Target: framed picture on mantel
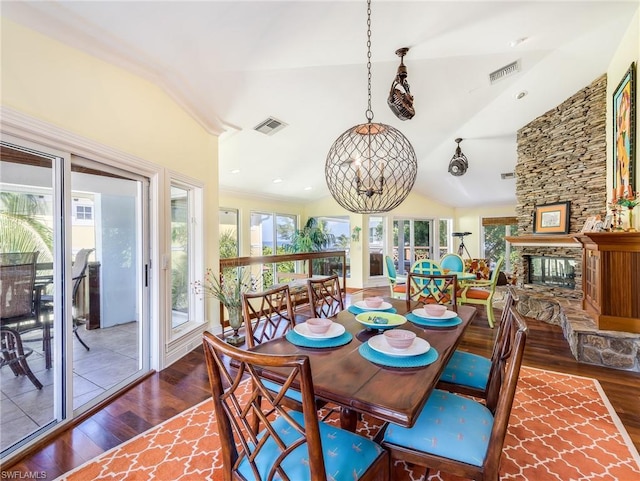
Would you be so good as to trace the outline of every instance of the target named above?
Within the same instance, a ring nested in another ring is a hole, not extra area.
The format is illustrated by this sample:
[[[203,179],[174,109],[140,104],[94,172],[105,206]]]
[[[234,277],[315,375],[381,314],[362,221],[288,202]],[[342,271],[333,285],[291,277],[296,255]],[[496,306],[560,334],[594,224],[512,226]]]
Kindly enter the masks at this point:
[[[534,223],[533,230],[534,234],[568,234],[569,230],[570,206],[570,201],[536,206],[534,210]]]

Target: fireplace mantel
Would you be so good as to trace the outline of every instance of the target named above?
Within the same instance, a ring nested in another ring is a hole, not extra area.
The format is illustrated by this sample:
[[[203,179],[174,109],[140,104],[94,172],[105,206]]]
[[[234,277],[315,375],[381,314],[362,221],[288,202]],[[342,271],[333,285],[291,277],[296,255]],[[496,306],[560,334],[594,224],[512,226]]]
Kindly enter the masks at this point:
[[[574,235],[548,235],[538,234],[536,235],[506,236],[505,239],[513,245],[522,246],[543,246],[556,247],[577,248],[581,248],[582,244],[576,240]]]

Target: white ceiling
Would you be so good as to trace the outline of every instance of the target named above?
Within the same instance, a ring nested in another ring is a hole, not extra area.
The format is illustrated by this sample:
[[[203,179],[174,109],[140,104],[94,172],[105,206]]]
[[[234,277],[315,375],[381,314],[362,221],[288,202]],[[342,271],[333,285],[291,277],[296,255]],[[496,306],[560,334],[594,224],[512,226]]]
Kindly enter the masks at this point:
[[[367,121],[366,1],[235,1],[78,1],[1,2],[1,15],[135,72],[158,83],[208,130],[220,134],[220,187],[226,191],[267,195],[290,201],[310,201],[329,195],[324,179],[325,158],[333,141],[347,128]],[[372,0],[372,85],[374,121],[391,124],[403,132],[415,149],[419,165],[415,191],[455,207],[515,203],[515,180],[501,180],[500,173],[513,171],[516,163],[516,130],[563,101],[607,71],[611,57],[637,9],[639,0],[609,1],[412,1]],[[398,121],[385,102],[399,62],[395,52],[399,47],[411,47],[405,59],[417,115],[409,121]],[[446,172],[458,137],[464,138],[461,146],[471,165],[466,175],[455,178]],[[522,71],[490,86],[488,73],[519,59]],[[252,128],[271,115],[289,125],[270,137]],[[522,90],[529,94],[520,100],[514,98]]]

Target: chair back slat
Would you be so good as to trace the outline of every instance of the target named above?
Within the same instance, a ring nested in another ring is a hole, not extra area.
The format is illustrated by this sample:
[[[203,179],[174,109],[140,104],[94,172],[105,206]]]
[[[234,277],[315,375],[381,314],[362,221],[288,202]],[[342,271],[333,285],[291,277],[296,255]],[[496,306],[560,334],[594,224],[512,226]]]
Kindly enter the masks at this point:
[[[409,310],[411,302],[418,302],[424,304],[449,304],[453,306],[457,306],[457,293],[457,275],[435,275],[410,272],[407,279],[406,299],[407,303],[407,307]]]
[[[242,294],[243,315],[246,331],[247,344],[249,348],[266,341],[283,336],[287,332],[295,327],[295,320],[289,288],[287,285],[281,285],[262,292],[248,292]]]
[[[487,407],[494,412],[494,420],[485,463],[485,479],[498,479],[499,463],[514,399],[528,333],[528,327],[522,316],[517,312],[517,308],[514,304],[508,310],[508,316],[506,324],[509,330],[505,335],[511,338],[508,355],[502,356],[496,364],[497,368],[489,381],[492,385],[488,389],[499,392],[495,401],[487,399]],[[490,404],[495,404],[494,410]]]
[[[333,275],[322,279],[315,279],[311,278],[307,280],[308,297],[314,316],[320,318],[330,318],[336,316],[340,311],[344,310],[344,301],[338,275]]]
[[[309,471],[313,480],[326,481],[326,477],[319,426],[316,412],[309,357],[302,355],[265,355],[232,347],[212,334],[205,331],[203,342],[217,424],[220,437],[224,480],[239,479],[238,472],[243,464],[245,471],[250,470],[255,480],[279,479],[289,479],[281,468],[282,462],[300,446],[307,444]],[[288,376],[279,392],[275,393],[265,387],[260,375],[264,368],[277,369],[281,372],[288,372]],[[286,391],[292,387],[299,389],[302,397],[302,422],[288,410],[284,402]],[[259,462],[261,453],[277,448],[278,455],[267,474],[263,478],[264,466],[260,469]],[[286,421],[287,430],[276,429],[273,424],[278,417]]]
[[[25,318],[34,316],[37,308],[35,296],[35,281],[38,252],[30,252],[26,253],[3,253],[0,262],[0,315],[1,319],[14,318]]]

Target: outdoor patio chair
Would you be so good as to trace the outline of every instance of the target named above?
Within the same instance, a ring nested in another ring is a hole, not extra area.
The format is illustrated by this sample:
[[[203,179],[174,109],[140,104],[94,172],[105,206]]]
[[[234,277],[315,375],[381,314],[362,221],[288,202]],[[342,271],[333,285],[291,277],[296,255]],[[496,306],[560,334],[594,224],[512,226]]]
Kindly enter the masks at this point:
[[[0,350],[1,354],[0,361],[0,367],[9,366],[13,372],[15,376],[24,375],[29,379],[38,390],[42,389],[43,385],[37,378],[29,366],[27,359],[33,352],[33,350],[23,346],[20,334],[17,330],[6,327],[0,327]]]

